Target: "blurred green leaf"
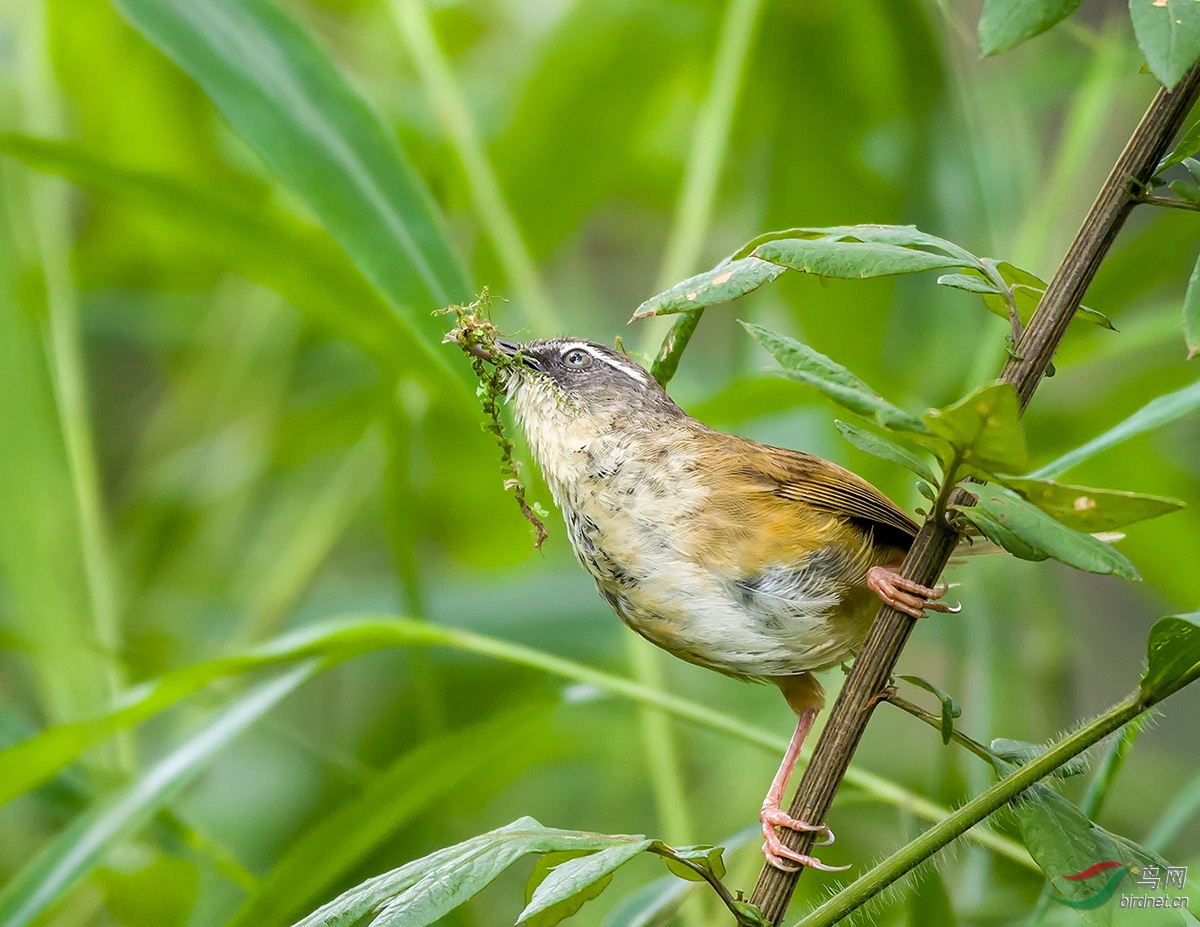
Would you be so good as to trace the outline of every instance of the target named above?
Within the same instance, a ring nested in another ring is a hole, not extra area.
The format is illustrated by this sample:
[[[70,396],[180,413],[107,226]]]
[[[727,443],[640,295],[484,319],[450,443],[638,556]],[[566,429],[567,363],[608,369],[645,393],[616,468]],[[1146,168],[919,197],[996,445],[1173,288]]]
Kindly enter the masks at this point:
[[[985,57],[1009,50],[1046,31],[1070,15],[1078,6],[1081,0],[985,0],[978,28],[980,52]]]
[[[97,868],[95,876],[104,893],[104,905],[117,922],[127,927],[173,927],[187,923],[198,896],[200,877],[196,863],[170,855],[143,851],[140,855],[149,859],[138,859],[139,865],[132,866],[116,864]]]
[[[1200,120],[1196,120],[1183,134],[1173,149],[1166,155],[1162,159],[1156,167],[1155,174],[1159,174],[1173,166],[1181,163],[1190,156],[1200,150]]]
[[[922,271],[964,266],[962,260],[887,243],[850,241],[830,239],[784,239],[761,244],[755,250],[752,256],[801,272],[829,278],[854,279],[913,273]]]
[[[1022,323],[1028,324],[1047,287],[1047,283],[1035,275],[1006,261],[991,262],[995,272],[999,274],[1011,291]],[[1072,318],[1072,322],[1085,321],[1109,330],[1116,330],[1106,315],[1081,304]],[[1009,310],[1007,300],[1002,294],[981,293],[986,307],[1000,318],[1009,319]]]
[[[1155,623],[1149,634],[1147,668],[1140,683],[1141,691],[1148,704],[1157,703],[1200,677],[1200,611],[1185,615],[1165,617]]]
[[[894,442],[845,422],[835,421],[835,426],[847,441],[860,450],[877,457],[900,464],[931,484],[936,484],[938,481],[931,468],[923,461],[907,449]]]
[[[810,347],[785,336],[770,331],[752,323],[742,322],[743,327],[782,366],[785,376],[814,387],[831,399],[854,412],[877,421],[881,425],[908,431],[923,431],[924,427],[917,417],[889,403],[848,370]]]
[[[297,923],[296,927],[315,927],[319,925],[350,924],[376,911],[371,927],[425,927],[485,888],[517,859],[531,853],[615,850],[605,861],[621,858],[619,865],[631,857],[622,855],[637,846],[636,854],[642,852],[653,842],[643,837],[599,834],[546,828],[528,816],[506,826],[442,850],[371,879],[346,892]],[[559,880],[564,884],[571,882],[572,868]],[[572,862],[582,863],[595,858],[588,855]]]
[[[955,509],[963,518],[983,532],[986,537],[1021,559],[1042,560],[1051,557],[1078,569],[1101,574],[1114,574],[1129,580],[1142,579],[1133,564],[1110,545],[1092,536],[1067,527],[1010,491],[991,484],[970,488],[980,498],[976,506]]]
[[[610,846],[595,853],[563,861],[552,869],[529,898],[526,906],[518,917],[517,924],[528,923],[537,927],[551,927],[577,911],[583,903],[598,896],[607,885],[616,869],[649,848],[654,841],[644,839],[634,842]]]
[[[639,305],[630,321],[637,321],[653,315],[663,315],[693,310],[734,300],[777,278],[787,268],[752,257],[748,257],[721,264],[711,270],[683,281]]]
[[[1167,186],[1182,199],[1192,203],[1200,203],[1200,184],[1186,180],[1173,180]]]
[[[942,877],[936,867],[931,867],[920,875],[908,898],[907,913],[907,923],[912,927],[955,927],[958,923]]]
[[[1183,325],[1185,342],[1188,352],[1187,356],[1189,360],[1200,354],[1200,259],[1198,259],[1188,282],[1183,303]]]
[[[139,31],[199,83],[235,129],[289,189],[300,197],[395,311],[431,360],[462,383],[471,383],[469,371],[440,346],[444,322],[429,313],[452,303],[467,303],[473,289],[436,204],[390,130],[343,77],[331,59],[291,17],[267,0],[117,0],[116,5]]]
[[[719,880],[724,878],[727,870],[723,859],[724,847],[706,845],[671,847],[659,844],[655,852],[659,852],[663,857],[668,869],[675,875],[688,881],[707,881],[703,875],[695,870],[692,866],[699,866],[712,877]],[[687,866],[684,861],[691,864]]]
[[[1138,43],[1145,55],[1150,70],[1164,87],[1172,88],[1200,56],[1200,8],[1194,0],[1129,0],[1130,13]]]
[[[1004,477],[999,480],[1023,498],[1070,528],[1089,533],[1104,532],[1140,521],[1157,517],[1184,508],[1184,503],[1178,500],[1157,496],[1060,484],[1050,480]]]
[[[930,432],[949,443],[962,464],[978,467],[985,471],[1022,472],[1029,466],[1020,419],[1020,411],[1015,389],[1008,383],[994,383],[980,387],[948,408],[931,410],[925,414],[924,421]],[[949,465],[949,460],[943,460],[943,465]]]
[[[72,143],[0,133],[0,151],[37,170],[61,176],[90,191],[107,194],[153,211],[191,235],[196,247],[225,263],[230,269],[272,289],[335,332],[345,335],[382,362],[393,365],[406,347],[411,355],[411,338],[397,317],[323,230],[312,227],[270,205],[266,199],[254,202],[177,178],[121,167],[96,157]]]
[[[1075,805],[1049,787],[1039,783],[1028,789],[1012,804],[1024,841],[1058,896],[1076,902],[1086,902],[1093,899],[1099,902],[1095,907],[1071,906],[1087,923],[1107,927],[1112,921],[1111,907],[1103,904],[1111,892],[1099,895],[1107,886],[1126,876],[1127,870],[1119,867],[1103,871],[1087,879],[1070,879],[1066,877],[1079,874],[1100,861],[1115,861],[1126,867],[1152,865],[1166,868],[1166,861],[1132,842],[1109,832],[1091,822]]]
[[[901,675],[897,677],[934,695],[940,701],[941,723],[941,733],[943,744],[949,744],[954,730],[954,721],[961,716],[961,708],[954,698],[922,677],[911,675]]]
[[[1031,478],[1045,479],[1059,475],[1090,458],[1128,439],[1157,428],[1200,408],[1200,380],[1190,385],[1174,392],[1157,397],[1111,429],[1029,474]]]
[[[500,714],[484,722],[427,740],[392,763],[361,792],[306,829],[302,837],[291,844],[256,890],[250,894],[228,922],[226,927],[262,927],[289,923],[288,918],[325,892],[328,887],[376,851],[392,835],[430,807],[446,801],[483,770],[488,771],[492,784],[497,784],[496,774],[508,757],[524,757],[528,763],[535,761],[539,752],[533,742],[535,733],[544,733],[545,709],[521,709]]]
[[[980,260],[961,246],[942,238],[926,233],[911,225],[901,226],[897,225],[864,224],[849,226],[837,226],[821,228],[797,228],[765,233],[753,239],[732,256],[736,259],[753,253],[765,244],[782,241],[827,239],[831,242],[881,244],[903,249],[918,248],[931,249],[956,262],[950,266],[973,267],[980,266]]]
[[[652,927],[666,922],[682,903],[697,887],[696,883],[685,882],[671,874],[651,882],[620,900],[609,913],[600,927]]]
[[[1156,822],[1144,841],[1144,845],[1149,849],[1156,852],[1166,850],[1200,812],[1200,771],[1184,786],[1170,802]]]
[[[292,669],[236,698],[230,705],[214,714],[213,720],[160,761],[121,789],[112,799],[101,802],[78,818],[20,871],[0,892],[0,922],[7,927],[24,927],[65,897],[78,880],[91,870],[112,846],[131,835],[146,823],[162,805],[166,804],[230,742],[316,673],[319,664],[314,660]]]

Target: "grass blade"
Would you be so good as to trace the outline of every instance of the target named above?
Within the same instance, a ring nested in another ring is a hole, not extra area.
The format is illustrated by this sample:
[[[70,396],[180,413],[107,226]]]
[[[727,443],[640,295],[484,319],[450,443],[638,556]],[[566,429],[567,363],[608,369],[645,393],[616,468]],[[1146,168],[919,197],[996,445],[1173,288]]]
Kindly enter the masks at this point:
[[[61,898],[86,874],[112,845],[136,832],[160,807],[169,801],[223,748],[320,669],[318,661],[309,661],[246,693],[220,712],[199,732],[109,800],[83,814],[24,868],[0,893],[0,922],[7,927],[24,927]]]
[[[267,0],[117,0],[117,6],[139,31],[199,83],[235,129],[285,185],[306,203],[367,279],[373,283],[434,362],[464,383],[469,382],[465,366],[451,364],[452,355],[440,348],[442,324],[429,313],[452,302],[465,303],[473,292],[468,275],[450,240],[438,208],[389,129],[339,72],[328,54],[288,15]]]

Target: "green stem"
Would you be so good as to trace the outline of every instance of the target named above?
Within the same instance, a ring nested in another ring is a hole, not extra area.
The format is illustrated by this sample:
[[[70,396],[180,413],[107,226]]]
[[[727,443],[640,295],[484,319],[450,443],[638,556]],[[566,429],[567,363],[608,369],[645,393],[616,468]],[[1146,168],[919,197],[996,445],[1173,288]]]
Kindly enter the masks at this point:
[[[890,694],[883,700],[919,719],[941,733],[941,718],[905,699],[895,694]],[[995,757],[992,751],[982,744],[955,728],[952,732],[951,739],[990,764]]]
[[[1200,211],[1200,203],[1184,199],[1151,194],[1141,194],[1136,199],[1136,203],[1192,211]]]
[[[700,255],[728,143],[745,65],[754,36],[762,0],[729,0],[721,26],[709,92],[696,121],[676,211],[658,279],[658,289],[665,289],[689,274]],[[684,313],[673,321],[650,372],[663,386],[673,377],[681,356],[697,326],[702,311]]]
[[[558,324],[552,304],[514,216],[505,199],[461,90],[440,47],[422,0],[392,0],[393,14],[438,119],[462,165],[476,210],[509,278],[518,292],[527,322],[545,335],[551,333]]]
[[[797,927],[827,927],[837,922],[1019,795],[1023,791],[1148,709],[1139,691],[1015,771],[957,810],[825,902],[798,923]]]

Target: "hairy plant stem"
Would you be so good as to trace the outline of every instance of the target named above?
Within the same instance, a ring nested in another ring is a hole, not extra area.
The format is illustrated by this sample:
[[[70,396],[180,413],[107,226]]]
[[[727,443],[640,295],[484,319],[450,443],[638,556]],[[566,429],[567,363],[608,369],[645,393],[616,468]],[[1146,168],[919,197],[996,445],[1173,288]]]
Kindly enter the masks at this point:
[[[1000,377],[1016,388],[1022,410],[1027,406],[1086,291],[1117,234],[1138,199],[1134,191],[1145,187],[1200,92],[1200,65],[1195,65],[1172,91],[1159,91],[1112,169]],[[885,605],[879,611],[831,713],[788,811],[791,816],[812,824],[823,823],[880,694],[884,692],[916,620]],[[954,826],[937,825],[904,850],[904,868],[872,869],[871,882],[842,913],[849,911],[1008,801],[1017,791],[1000,799],[995,786],[954,814]],[[901,568],[902,575],[923,585],[934,586],[958,543],[958,534],[943,522],[930,517],[923,525]],[[769,923],[780,925],[801,872],[784,872],[766,864],[751,897]],[[809,853],[816,835],[810,832],[783,831],[782,840],[795,851]],[[1029,784],[1054,767],[1044,760],[1047,755],[1019,771]],[[956,490],[952,504],[968,504],[967,494]],[[805,924],[831,923],[826,914]],[[972,815],[959,814],[972,807]],[[828,903],[817,911],[830,911]]]
[[[935,825],[808,914],[796,927],[828,927],[841,919],[988,816],[1018,796],[1027,788],[1147,710],[1149,706],[1139,690],[1030,762],[1003,778],[941,822]]]

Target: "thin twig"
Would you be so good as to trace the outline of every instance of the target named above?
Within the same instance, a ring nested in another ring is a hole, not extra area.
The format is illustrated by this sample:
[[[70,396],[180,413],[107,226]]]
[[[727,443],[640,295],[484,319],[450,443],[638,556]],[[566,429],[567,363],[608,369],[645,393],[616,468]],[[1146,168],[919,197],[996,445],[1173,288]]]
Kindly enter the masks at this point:
[[[881,701],[885,701],[917,718],[941,733],[942,728],[941,718],[913,703],[893,692],[889,692]],[[951,739],[985,761],[991,763],[994,754],[986,746],[962,733],[956,727],[952,730]]]
[[[1016,387],[1022,410],[1033,395],[1086,291],[1136,200],[1130,183],[1147,183],[1200,92],[1200,65],[1195,65],[1172,91],[1160,90],[1117,161],[1041,301],[1022,338],[1004,368],[1002,379]],[[789,811],[791,816],[817,825],[823,822],[870,717],[876,697],[885,689],[916,620],[886,605],[880,609],[825,726]],[[934,585],[958,544],[958,535],[946,525],[927,519],[904,561],[900,574],[923,585]],[[780,924],[800,873],[783,872],[767,864],[763,869],[751,900],[772,924]],[[814,841],[814,833],[784,832],[784,843],[799,853],[808,853]]]
[[[1192,211],[1200,211],[1200,203],[1184,199],[1145,193],[1137,197],[1136,203]]]

